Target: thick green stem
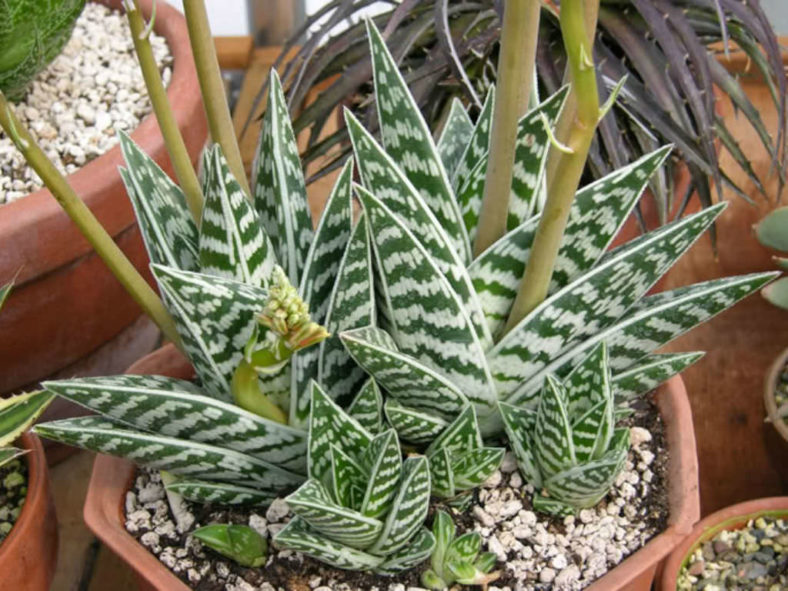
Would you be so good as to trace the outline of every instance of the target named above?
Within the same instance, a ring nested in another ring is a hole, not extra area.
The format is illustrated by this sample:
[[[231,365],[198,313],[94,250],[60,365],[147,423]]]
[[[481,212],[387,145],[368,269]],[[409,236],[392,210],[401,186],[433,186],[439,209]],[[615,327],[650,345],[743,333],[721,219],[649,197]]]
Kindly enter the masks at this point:
[[[157,325],[166,337],[180,347],[181,343],[172,318],[159,297],[143,278],[89,209],[69,185],[65,178],[55,167],[16,117],[4,95],[0,91],[0,124],[64,210],[126,290],[142,309]]]
[[[204,0],[184,0],[183,4],[189,32],[189,36],[212,140],[221,147],[230,169],[243,189],[251,196],[250,190],[233,125],[205,6]]]
[[[142,16],[138,0],[134,0],[134,10],[127,11],[133,41],[148,93],[179,184],[185,195],[188,207],[197,224],[200,224],[204,199],[198,178],[193,166],[186,146],[171,108],[149,40],[149,31]]]
[[[518,121],[527,109],[533,78],[540,12],[540,0],[506,0],[505,5],[498,68],[498,82],[496,92],[489,153],[484,192],[477,233],[474,243],[473,253],[476,257],[506,233],[509,202],[513,170]]]
[[[288,423],[287,415],[267,396],[260,390],[259,377],[253,365],[243,359],[233,375],[231,387],[234,402],[242,408],[265,418],[284,424]]]
[[[504,331],[509,331],[546,298],[572,203],[585,167],[589,149],[600,117],[600,106],[593,59],[592,33],[586,30],[586,3],[598,4],[598,0],[563,0],[561,4],[561,30],[570,68],[570,77],[573,91],[577,99],[577,107],[569,129],[567,140],[557,162],[557,173],[547,187],[547,200],[540,220],[524,275]]]

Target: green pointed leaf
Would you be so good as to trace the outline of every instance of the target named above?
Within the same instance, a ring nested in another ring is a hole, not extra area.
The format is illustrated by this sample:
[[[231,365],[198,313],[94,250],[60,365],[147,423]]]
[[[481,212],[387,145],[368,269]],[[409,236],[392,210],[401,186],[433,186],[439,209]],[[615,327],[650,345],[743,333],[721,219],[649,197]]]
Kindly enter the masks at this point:
[[[371,433],[376,434],[381,432],[383,428],[383,399],[379,388],[376,382],[370,378],[364,384],[357,395],[352,402],[347,411],[350,416],[354,418],[366,429]]]
[[[48,391],[92,410],[106,417],[137,429],[160,435],[220,446],[240,452],[300,473],[306,473],[306,432],[258,416],[232,404],[222,402],[207,396],[196,386],[188,381],[158,376],[122,375],[110,377],[94,377],[44,382],[43,387]]]
[[[373,439],[364,455],[366,459],[364,463],[369,475],[368,482],[361,508],[361,513],[367,516],[382,519],[388,512],[396,492],[402,464],[400,448],[396,433],[392,428],[378,435]]]
[[[129,459],[137,464],[192,479],[233,483],[266,491],[275,492],[300,484],[304,477],[272,464],[236,451],[195,442],[131,430],[118,423],[99,417],[89,416],[46,423],[36,426],[35,432],[43,437],[85,449]]]
[[[366,217],[362,214],[353,230],[337,274],[325,322],[325,326],[331,334],[329,338],[320,343],[318,354],[318,381],[333,400],[345,400],[354,394],[367,378],[365,372],[353,361],[341,342],[339,335],[342,331],[377,323],[374,289],[374,282],[371,247],[369,239]]]
[[[417,531],[415,535],[406,546],[404,546],[397,551],[388,555],[384,563],[379,566],[376,571],[383,574],[393,574],[411,569],[425,561],[430,555],[433,550],[435,543],[433,536],[427,529],[422,528]]]
[[[771,283],[762,290],[763,297],[772,304],[781,308],[788,309],[788,278],[784,277]]]
[[[13,283],[9,283],[0,287],[0,310],[1,310],[13,286]]]
[[[124,131],[118,131],[118,137],[122,153],[128,167],[118,169],[135,211],[137,221],[151,262],[190,271],[197,271],[199,267],[198,229],[189,212],[184,194],[181,190],[158,165],[155,161],[142,151]]]
[[[361,571],[370,570],[378,567],[384,559],[334,541],[320,534],[299,517],[295,517],[281,530],[274,537],[274,544],[279,548],[300,552],[337,568]]]
[[[598,402],[572,424],[572,438],[577,462],[583,463],[600,458],[607,450],[615,427],[614,418],[614,405],[611,397]]]
[[[268,106],[264,117],[263,128],[253,166],[254,175],[253,190],[255,206],[261,217],[264,229],[273,244],[277,259],[294,286],[299,285],[313,239],[312,223],[307,200],[303,173],[297,145],[280,81],[275,69],[271,69],[269,84]]]
[[[460,562],[466,562],[473,563],[481,549],[481,535],[477,532],[468,532],[452,540],[447,550],[444,560],[445,563]]]
[[[571,371],[563,381],[567,394],[567,412],[571,422],[601,401],[612,399],[611,393],[609,363],[607,348],[604,342],[600,342],[591,352],[588,356]]]
[[[166,486],[167,490],[175,493],[189,501],[201,504],[211,504],[228,505],[267,506],[277,497],[276,493],[228,483],[220,483],[192,480],[183,480]]]
[[[429,463],[432,487],[432,494],[441,498],[451,498],[455,497],[457,493],[454,482],[453,473],[451,465],[451,455],[448,449],[442,448],[435,453],[429,456]]]
[[[495,554],[491,552],[484,552],[479,555],[474,564],[474,565],[478,571],[484,573],[488,573],[495,565],[497,561],[497,558]]]
[[[294,513],[306,521],[312,529],[332,540],[355,548],[362,549],[367,548],[376,540],[384,525],[379,520],[335,503],[321,483],[314,479],[309,479],[298,489],[286,498],[288,505]]]
[[[490,86],[483,106],[473,130],[472,135],[460,159],[452,178],[452,186],[456,193],[465,184],[470,173],[489,150],[489,140],[491,129],[494,104],[495,86]]]
[[[385,403],[385,414],[390,425],[396,430],[399,437],[404,440],[417,445],[427,444],[440,434],[448,425],[447,421],[436,415],[424,410],[420,410],[404,406],[394,398],[388,398]]]
[[[465,406],[466,400],[457,387],[444,377],[411,357],[399,352],[393,340],[386,332],[374,327],[366,327],[343,332],[340,337],[350,355],[390,396],[406,406],[426,411],[444,420],[450,420]]]
[[[499,407],[503,421],[503,425],[509,441],[509,447],[515,455],[520,472],[526,481],[533,485],[536,490],[542,489],[542,479],[538,464],[534,455],[533,435],[536,427],[537,415],[536,411],[500,402]]]
[[[452,454],[462,454],[482,447],[482,440],[474,407],[471,405],[467,405],[462,411],[444,431],[430,444],[425,453],[429,456],[442,449],[446,449]]]
[[[784,252],[788,252],[788,215],[788,206],[783,206],[772,211],[762,219],[755,227],[756,238],[766,247]]]
[[[206,393],[214,397],[230,401],[231,379],[243,355],[244,348],[252,335],[256,324],[255,315],[263,310],[267,297],[267,291],[254,286],[219,277],[183,271],[158,265],[151,265],[152,269],[183,342],[185,351],[193,365]]]
[[[0,450],[0,467],[8,463],[16,458],[20,457],[26,454],[28,450],[24,450],[12,447],[2,447]]]
[[[51,393],[44,391],[33,392],[20,394],[6,398],[0,398],[0,448],[9,445],[28,429],[46,408],[54,397]]]
[[[259,219],[238,182],[234,177],[220,149],[217,145],[210,151],[206,182],[205,202],[199,233],[199,254],[202,273],[219,276],[260,287],[266,287],[272,275],[276,261],[270,241],[263,231]]]
[[[571,423],[566,411],[567,399],[567,394],[563,386],[554,376],[547,375],[539,402],[534,437],[534,449],[537,456],[540,470],[543,476],[548,479],[553,475],[572,466],[577,463],[572,437]]]
[[[367,20],[367,31],[370,47],[377,109],[383,145],[414,186],[418,187],[421,195],[450,239],[461,260],[466,263],[471,259],[470,245],[451,186],[428,127],[381,35],[371,20]]]
[[[201,527],[193,531],[192,535],[204,544],[222,555],[233,560],[239,565],[252,568],[257,568],[262,566],[266,563],[268,546],[266,539],[249,526],[239,525],[213,524]]]
[[[453,175],[473,134],[474,126],[462,102],[455,96],[451,102],[449,114],[437,144],[437,150],[449,178]]]
[[[647,356],[640,362],[626,370],[617,373],[612,380],[613,392],[617,402],[629,401],[656,388],[660,384],[703,358],[704,352],[689,352],[687,353],[665,354],[656,354]]]
[[[437,572],[442,572],[445,554],[456,535],[456,527],[450,515],[443,510],[438,509],[435,514],[432,531],[435,539],[435,548],[431,557],[431,564],[433,569]]]
[[[361,509],[361,502],[369,475],[356,461],[335,445],[331,445],[331,486],[330,491],[335,502],[344,507],[348,507],[357,511]],[[356,503],[356,491],[360,491],[358,497],[360,502]]]
[[[457,456],[452,463],[452,468],[456,490],[462,491],[478,487],[486,481],[499,467],[504,457],[505,449],[500,448],[485,447],[471,450]]]

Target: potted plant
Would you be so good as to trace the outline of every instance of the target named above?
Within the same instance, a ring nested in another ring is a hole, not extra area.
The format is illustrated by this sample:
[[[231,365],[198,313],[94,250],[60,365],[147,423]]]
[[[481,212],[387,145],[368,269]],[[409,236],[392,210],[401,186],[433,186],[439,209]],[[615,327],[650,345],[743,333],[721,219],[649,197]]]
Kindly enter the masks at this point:
[[[583,572],[555,555],[552,585],[587,584],[603,590],[648,587],[657,563],[687,531],[698,515],[691,420],[680,379],[670,380],[652,404],[643,403],[643,395],[699,358],[698,353],[658,355],[653,350],[767,283],[774,272],[731,278],[646,297],[649,288],[713,221],[722,204],[680,220],[609,252],[607,248],[669,150],[662,148],[578,191],[595,126],[613,102],[600,106],[582,2],[565,0],[560,14],[572,73],[570,86],[523,113],[535,52],[540,2],[507,3],[499,86],[487,114],[470,127],[447,125],[439,146],[465,145],[461,159],[443,159],[377,28],[368,24],[383,146],[350,114],[346,115],[356,159],[345,164],[317,229],[311,227],[296,145],[279,79],[272,73],[266,115],[250,191],[235,146],[220,121],[226,116],[215,65],[203,52],[212,47],[203,3],[193,0],[185,4],[213,138],[218,144],[203,155],[204,178],[197,188],[177,187],[127,137],[120,138],[128,167],[120,173],[130,191],[164,301],[151,292],[16,123],[11,112],[0,109],[2,127],[16,129],[17,145],[85,230],[95,247],[188,361],[168,347],[135,367],[147,374],[46,382],[47,390],[95,410],[98,415],[38,425],[37,432],[57,440],[146,464],[127,497],[133,467],[121,460],[99,459],[92,483],[87,519],[114,523],[98,534],[126,556],[143,579],[159,588],[178,589],[174,575],[159,565],[123,530],[122,501],[144,523],[147,499],[174,507],[168,531],[190,532],[210,548],[243,566],[268,564],[242,573],[264,583],[291,570],[281,562],[294,552],[314,557],[307,574],[375,582],[419,579],[416,567],[431,556],[434,568],[468,581],[493,568],[474,548],[448,563],[434,552],[450,547],[423,525],[432,503],[473,514],[487,547],[501,562],[509,550],[493,535],[520,518],[522,538],[542,547],[551,518],[592,536],[604,513],[615,521],[614,496],[626,521],[652,509],[630,482],[643,476],[642,492],[651,488],[654,437],[640,425],[639,403],[649,407],[671,451],[660,528],[636,528],[644,537]],[[193,513],[205,502],[269,506],[265,521],[226,524],[214,515]],[[568,96],[576,96],[578,111],[565,142],[558,141],[552,129]],[[527,569],[516,559],[501,577],[550,576],[544,564]],[[541,190],[551,144],[562,174]],[[512,514],[489,515],[491,494],[510,497]],[[210,574],[214,562],[179,574],[194,585]],[[130,526],[155,553],[157,538],[135,521]],[[446,172],[462,165],[467,178],[456,192]],[[128,11],[132,27],[145,31],[137,6]],[[355,192],[364,211],[353,225],[352,197]],[[509,551],[526,553],[512,532]],[[620,561],[658,531],[663,531],[624,562]],[[352,185],[354,160],[362,185]],[[639,507],[628,517],[627,498]],[[269,542],[279,553],[265,557]],[[473,492],[483,483],[494,492]]]
[[[744,502],[725,508],[706,517],[697,524],[690,535],[670,554],[660,574],[657,588],[661,591],[687,591],[701,588],[700,584],[731,588],[739,585],[753,588],[760,586],[765,589],[784,588],[788,583],[785,566],[788,561],[786,545],[788,528],[788,500],[784,497],[773,497]]]
[[[32,392],[0,400],[0,567],[3,573],[3,585],[22,591],[45,591],[49,589],[56,565],[58,532],[54,504],[49,484],[46,460],[40,440],[35,435],[25,432],[54,397],[46,392]],[[0,309],[12,286],[8,285],[0,288]],[[20,448],[12,447],[13,442],[19,442]]]
[[[156,335],[148,326],[124,333],[140,315],[139,309],[91,250],[79,231],[62,211],[47,189],[43,188],[2,207],[0,218],[0,277],[16,277],[17,287],[7,303],[6,312],[0,319],[0,332],[6,336],[0,348],[0,392],[11,392],[37,382],[59,371],[103,373],[119,370],[144,353],[155,343]],[[119,148],[113,148],[70,175],[69,180],[137,268],[147,273],[147,259],[131,207],[116,169],[122,160]],[[192,160],[196,160],[207,135],[184,19],[178,12],[164,3],[159,3],[153,29],[165,38],[173,58],[172,74],[167,92],[176,107],[177,125],[182,131]],[[147,117],[131,135],[169,173],[172,169],[155,118]],[[50,2],[16,0],[3,4],[1,11],[11,10],[29,19],[30,11],[45,4],[50,11]],[[3,35],[0,42],[16,51],[26,45],[23,38]],[[119,343],[91,357],[98,349],[122,333]],[[74,10],[80,2],[64,1],[55,4]],[[116,11],[121,8],[121,0],[103,2]],[[147,0],[141,7],[150,16],[153,3]],[[30,20],[24,20],[26,35],[30,34]],[[48,17],[41,17],[42,26],[55,13],[50,12]]]

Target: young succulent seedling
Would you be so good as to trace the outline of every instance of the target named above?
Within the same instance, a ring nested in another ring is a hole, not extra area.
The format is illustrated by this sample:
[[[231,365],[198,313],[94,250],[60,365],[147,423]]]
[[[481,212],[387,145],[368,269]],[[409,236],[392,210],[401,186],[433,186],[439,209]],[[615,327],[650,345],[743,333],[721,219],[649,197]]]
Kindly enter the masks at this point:
[[[780,207],[767,214],[755,227],[756,236],[763,246],[784,253],[788,253],[788,207]],[[770,284],[762,290],[763,296],[773,304],[788,310],[788,277],[783,277]],[[788,259],[780,257],[773,258],[782,271],[788,271]]]
[[[422,572],[421,581],[426,588],[438,591],[451,588],[455,583],[462,585],[479,585],[486,591],[488,585],[499,578],[500,573],[496,572],[490,573],[497,560],[495,554],[488,552],[481,552],[481,535],[477,532],[468,532],[458,537],[456,533],[456,527],[450,515],[442,510],[438,510],[435,515],[432,529],[435,540],[435,546],[430,557],[431,568]]]
[[[222,555],[233,560],[240,565],[251,568],[262,567],[265,563],[267,558],[268,544],[265,538],[249,526],[220,524],[214,524],[198,528],[191,534],[204,544]]]

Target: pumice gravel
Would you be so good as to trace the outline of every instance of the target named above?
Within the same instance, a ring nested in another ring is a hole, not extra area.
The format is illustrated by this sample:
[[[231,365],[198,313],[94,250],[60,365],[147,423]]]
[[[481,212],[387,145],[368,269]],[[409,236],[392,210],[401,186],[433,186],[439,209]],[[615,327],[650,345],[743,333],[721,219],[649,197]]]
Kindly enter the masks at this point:
[[[66,174],[73,173],[117,144],[116,130],[133,131],[151,109],[125,16],[98,3],[89,2],[76,23],[72,37],[60,55],[32,82],[24,99],[14,106],[16,115],[60,171]],[[42,183],[9,138],[0,129],[0,205],[19,199],[42,187]],[[151,44],[165,84],[171,79],[172,56],[163,37],[151,34]]]
[[[20,514],[27,495],[27,465],[23,459],[15,459],[0,468],[0,544],[8,536]]]

